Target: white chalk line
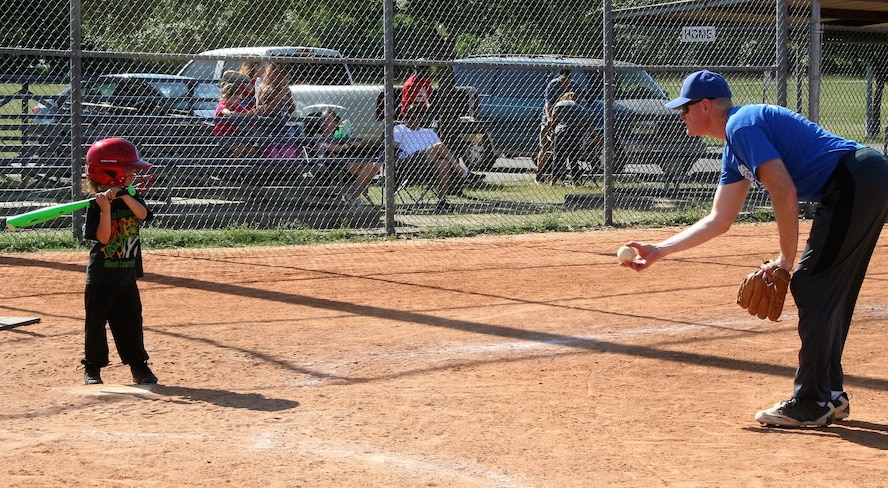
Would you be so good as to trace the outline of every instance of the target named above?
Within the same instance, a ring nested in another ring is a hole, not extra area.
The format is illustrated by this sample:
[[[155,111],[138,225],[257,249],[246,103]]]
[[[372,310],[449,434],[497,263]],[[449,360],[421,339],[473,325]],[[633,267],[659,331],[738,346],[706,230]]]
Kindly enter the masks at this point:
[[[298,440],[292,447],[288,441],[282,442],[277,429],[267,429],[254,438],[248,449],[259,452],[274,450],[291,451],[295,449],[306,454],[325,458],[360,462],[367,464],[381,464],[409,475],[426,478],[438,478],[464,479],[471,477],[492,481],[498,486],[509,488],[524,486],[521,482],[505,474],[488,470],[474,463],[440,459],[430,455],[406,454],[380,450],[368,445],[360,448],[351,448],[326,441],[313,441]],[[762,323],[754,318],[742,320],[724,321],[703,324],[689,324],[673,326],[633,328],[619,331],[578,336],[562,339],[500,342],[483,344],[462,344],[439,348],[382,355],[390,362],[397,357],[402,361],[419,357],[460,357],[483,356],[487,358],[492,353],[554,349],[572,350],[571,345],[592,340],[608,340],[645,335],[674,334],[711,327],[729,328],[735,326]],[[189,439],[213,440],[213,436],[202,434],[128,432],[116,432],[85,430],[84,433],[106,440],[132,440],[148,438]],[[858,307],[857,315],[876,316],[887,316],[888,307],[876,306],[862,309]],[[323,380],[308,381],[303,386],[318,386],[324,384]],[[784,320],[788,322],[794,321],[795,317],[785,316]],[[311,362],[312,366],[317,367],[318,362]]]
[[[474,463],[469,462],[438,459],[434,456],[398,453],[381,451],[370,446],[363,449],[350,448],[326,442],[300,442],[295,448],[309,455],[321,456],[326,459],[335,459],[360,462],[366,464],[380,464],[391,470],[395,469],[403,473],[424,479],[457,479],[478,478],[494,482],[498,487],[515,488],[525,485],[507,475],[488,470]]]
[[[151,439],[164,438],[162,439],[187,440],[192,440],[196,439],[205,440],[209,440],[213,436],[206,434],[190,434],[176,433],[154,432],[135,432],[113,431],[92,430],[82,430],[81,433],[95,437],[103,441],[118,439],[132,440]]]
[[[327,459],[335,459],[372,465],[384,465],[386,469],[399,471],[407,475],[425,479],[456,479],[465,480],[472,478],[489,481],[500,487],[513,488],[524,486],[521,482],[505,474],[491,471],[479,465],[462,460],[439,459],[431,455],[406,454],[382,450],[370,445],[359,448],[352,448],[327,441],[294,441],[281,438],[276,429],[268,429],[246,442],[248,450],[258,452],[276,450],[289,452],[295,449],[306,454]],[[572,345],[593,340],[612,340],[621,338],[646,335],[675,334],[707,326],[696,324],[685,324],[678,326],[646,327],[622,330],[618,332],[599,333],[559,339],[499,342],[483,344],[456,344],[434,349],[388,353],[370,352],[362,363],[366,367],[368,361],[384,361],[388,363],[415,363],[419,360],[442,359],[449,361],[470,359],[476,357],[490,358],[493,353],[523,353],[541,350],[562,351],[574,351]],[[87,430],[84,433],[106,442],[111,441],[142,443],[150,439],[164,438],[174,440],[216,440],[212,435],[200,434],[132,432]],[[324,378],[312,377],[297,386],[323,386],[326,382]],[[349,369],[353,361],[337,365],[325,364],[328,369]],[[314,361],[304,363],[317,371],[322,362]],[[738,322],[716,324],[722,327],[734,324],[748,324],[749,320]]]
[[[383,450],[371,445],[351,448],[328,441],[283,440],[277,429],[267,429],[247,443],[249,451],[262,452],[273,450],[287,452],[298,451],[308,455],[322,458],[364,463],[370,465],[384,465],[387,469],[399,471],[407,475],[421,478],[454,479],[478,478],[494,482],[497,486],[507,488],[517,488],[525,485],[504,474],[491,471],[473,463],[440,459],[434,456],[398,453]],[[159,432],[104,431],[90,429],[81,431],[84,435],[93,437],[103,442],[124,442],[134,444],[142,444],[157,439],[217,441],[217,437],[207,434],[198,434]]]

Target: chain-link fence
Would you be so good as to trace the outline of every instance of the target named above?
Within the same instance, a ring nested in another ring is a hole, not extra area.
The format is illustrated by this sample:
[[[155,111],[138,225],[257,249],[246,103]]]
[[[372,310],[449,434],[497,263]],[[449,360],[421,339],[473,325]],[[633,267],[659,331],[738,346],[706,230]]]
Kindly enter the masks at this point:
[[[721,141],[688,137],[677,113],[662,107],[688,73],[704,67],[723,72],[731,83],[736,103],[780,103],[811,117],[833,132],[882,148],[883,89],[888,73],[888,31],[862,28],[831,28],[812,20],[809,2],[782,0],[729,0],[717,2],[577,1],[356,1],[144,2],[130,0],[75,2],[7,0],[0,45],[3,133],[0,160],[0,218],[79,198],[87,148],[98,139],[121,136],[133,142],[153,167],[135,182],[157,216],[150,226],[170,229],[235,227],[264,228],[360,229],[381,235],[453,227],[482,230],[585,227],[686,222],[706,213],[720,169]],[[567,70],[573,102],[545,104],[546,86]],[[82,213],[36,225],[36,233],[68,228],[79,239]],[[442,145],[407,156],[418,144],[414,124],[434,130]],[[570,112],[565,106],[577,107],[556,135],[548,121]],[[747,210],[767,208],[767,196],[753,192]]]

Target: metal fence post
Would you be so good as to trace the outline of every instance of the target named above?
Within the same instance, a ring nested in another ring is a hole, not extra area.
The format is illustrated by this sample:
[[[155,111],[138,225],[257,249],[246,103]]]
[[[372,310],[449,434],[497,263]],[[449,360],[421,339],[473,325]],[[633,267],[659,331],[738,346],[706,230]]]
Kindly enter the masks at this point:
[[[395,103],[394,98],[394,38],[393,27],[394,11],[393,0],[384,0],[384,111],[384,145],[385,161],[384,165],[385,183],[384,193],[385,209],[385,233],[390,236],[395,234],[395,223],[394,219],[395,209],[395,150],[393,138],[394,114]]]
[[[777,0],[776,11],[776,104],[787,107],[788,54],[788,40],[789,36],[788,15],[788,7],[787,0]]]
[[[809,44],[810,48],[809,61],[809,83],[808,118],[815,123],[819,123],[821,83],[821,44],[823,32],[823,27],[821,21],[820,0],[812,0],[809,31]]]
[[[614,146],[614,112],[613,107],[615,91],[614,86],[615,79],[614,64],[614,30],[612,0],[603,0],[603,54],[605,68],[603,74],[603,102],[604,170],[604,225],[613,226],[615,161]]]
[[[72,200],[77,200],[81,198],[81,180],[83,155],[82,146],[83,139],[81,131],[82,123],[81,84],[81,71],[82,51],[81,40],[82,36],[81,23],[81,2],[77,0],[71,0],[70,7],[71,91],[70,95],[71,117],[71,159],[72,183],[71,192]],[[74,213],[72,222],[74,239],[78,242],[83,241],[83,233],[84,211],[80,210]]]

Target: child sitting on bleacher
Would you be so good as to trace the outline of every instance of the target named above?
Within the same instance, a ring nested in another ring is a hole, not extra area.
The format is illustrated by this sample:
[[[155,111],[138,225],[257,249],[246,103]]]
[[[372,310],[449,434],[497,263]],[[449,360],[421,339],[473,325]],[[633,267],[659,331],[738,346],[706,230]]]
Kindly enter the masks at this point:
[[[309,136],[324,138],[316,143],[314,155],[322,160],[333,158],[354,158],[355,154],[352,143],[344,140],[335,140],[336,134],[342,122],[340,116],[334,111],[329,108],[322,111],[313,113],[308,116],[310,120],[306,124],[306,131]],[[349,206],[356,208],[363,206],[361,196],[366,188],[380,171],[382,163],[369,159],[358,161],[350,161],[345,163],[345,171],[354,177],[354,184],[350,187],[345,189],[344,196]]]
[[[218,120],[227,118],[234,119],[252,116],[256,115],[242,106],[240,96],[243,91],[241,85],[237,83],[220,83],[220,100],[215,111],[214,136],[239,136],[247,133],[247,126],[243,121],[231,120]],[[230,148],[232,157],[256,157],[258,153],[255,144],[243,141],[235,141],[227,144]]]

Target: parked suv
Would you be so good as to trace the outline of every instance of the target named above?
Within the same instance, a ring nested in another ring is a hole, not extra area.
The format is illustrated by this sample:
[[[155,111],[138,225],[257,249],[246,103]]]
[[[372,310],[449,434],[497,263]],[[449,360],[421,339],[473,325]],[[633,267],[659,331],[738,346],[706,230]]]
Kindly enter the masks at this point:
[[[499,154],[509,157],[536,157],[539,149],[538,138],[544,102],[543,95],[547,83],[557,76],[557,70],[567,67],[572,70],[571,78],[580,88],[582,101],[593,116],[597,129],[603,129],[603,71],[593,68],[605,65],[602,60],[551,55],[535,56],[479,56],[462,59],[453,67],[457,84],[475,86],[480,104],[479,119],[493,122],[487,133],[493,148],[492,158]],[[698,137],[687,137],[684,125],[675,112],[664,107],[669,98],[647,72],[629,63],[617,62],[614,111],[615,125],[615,173],[621,173],[627,164],[658,164],[671,181],[684,176],[705,151],[705,143]],[[601,161],[601,144],[589,144],[587,148],[588,164],[594,167]],[[542,67],[556,65],[553,70]]]

